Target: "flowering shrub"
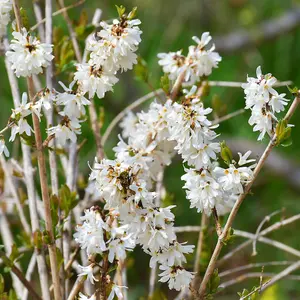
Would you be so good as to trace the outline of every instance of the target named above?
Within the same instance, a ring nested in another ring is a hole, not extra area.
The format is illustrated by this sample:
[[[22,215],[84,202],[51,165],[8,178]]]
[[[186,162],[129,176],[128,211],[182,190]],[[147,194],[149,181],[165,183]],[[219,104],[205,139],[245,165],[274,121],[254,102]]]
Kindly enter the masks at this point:
[[[5,188],[13,197],[18,210],[19,217],[38,265],[42,299],[55,299],[122,299],[127,297],[126,268],[127,253],[140,246],[150,257],[149,265],[154,279],[166,284],[169,288],[180,292],[179,297],[186,298],[208,299],[218,291],[216,262],[223,246],[232,238],[233,232],[231,226],[238,209],[251,187],[272,148],[285,142],[290,136],[292,126],[288,122],[297,105],[292,105],[284,118],[280,119],[277,114],[284,111],[289,104],[285,94],[279,94],[274,88],[278,82],[271,74],[263,75],[260,67],[257,68],[257,78],[247,77],[247,83],[240,85],[244,90],[246,102],[245,108],[251,110],[250,124],[254,131],[259,131],[258,141],[268,137],[271,141],[263,156],[258,160],[253,158],[250,150],[245,153],[238,153],[238,161],[224,141],[220,141],[218,125],[222,120],[213,118],[213,110],[203,102],[203,96],[210,83],[208,77],[221,61],[221,57],[216,50],[210,34],[206,32],[199,38],[195,36],[186,56],[180,51],[158,54],[158,62],[165,74],[162,79],[162,89],[153,93],[154,98],[147,110],[136,113],[129,109],[120,122],[122,133],[114,149],[114,159],[108,159],[103,150],[103,144],[94,103],[105,97],[119,81],[118,74],[136,68],[142,73],[146,71],[137,53],[141,39],[140,20],[136,18],[137,9],[127,12],[123,6],[117,7],[119,17],[106,22],[98,22],[86,36],[82,60],[80,46],[66,15],[77,61],[70,61],[71,71],[61,70],[69,75],[69,82],[56,82],[52,67],[54,63],[59,67],[59,58],[55,56],[57,46],[44,41],[44,37],[26,28],[16,1],[0,1],[0,34],[8,44],[5,54],[15,106],[5,128],[1,130],[0,149],[2,168],[8,163],[3,156],[10,157],[5,141],[14,143],[19,137],[22,144],[23,166],[21,170],[26,189],[30,214],[30,224],[21,204],[17,189],[9,171],[5,170]],[[205,275],[199,288],[197,266],[193,271],[187,264],[187,255],[194,255],[195,246],[179,241],[176,234],[174,205],[166,206],[163,200],[162,178],[165,167],[170,165],[177,155],[182,159],[185,174],[181,177],[190,208],[196,208],[204,220],[212,215],[215,221],[218,242]],[[89,182],[83,197],[76,190],[77,161],[81,140],[81,126],[90,119],[97,146],[96,160],[90,166]],[[29,293],[36,299],[41,298],[18,268],[19,250],[15,247],[9,254],[10,244],[4,244],[5,251],[0,252],[2,259],[11,272],[16,294],[20,298],[20,283],[24,284]],[[29,94],[22,91],[21,102],[16,77],[26,77]],[[35,185],[31,156],[37,152],[39,185]],[[6,33],[13,5],[16,20],[12,22],[12,38],[8,41]],[[73,266],[78,276],[72,289],[67,274]],[[58,176],[58,160],[60,160],[67,178],[66,182],[62,182]],[[46,73],[46,86],[39,91],[35,86],[39,85],[43,73]],[[51,22],[48,15],[46,22],[47,35],[52,35]],[[3,277],[0,277],[0,295],[7,298],[3,288]],[[219,216],[229,215],[223,229]],[[49,253],[51,273],[47,268],[45,252]],[[51,188],[48,187],[48,169],[50,170]],[[74,217],[78,224],[74,227],[70,220]],[[298,103],[298,91],[294,91],[296,98],[294,103]],[[45,131],[42,124],[45,118],[47,125]],[[10,129],[10,137],[4,135]],[[75,254],[70,254],[75,248]]]

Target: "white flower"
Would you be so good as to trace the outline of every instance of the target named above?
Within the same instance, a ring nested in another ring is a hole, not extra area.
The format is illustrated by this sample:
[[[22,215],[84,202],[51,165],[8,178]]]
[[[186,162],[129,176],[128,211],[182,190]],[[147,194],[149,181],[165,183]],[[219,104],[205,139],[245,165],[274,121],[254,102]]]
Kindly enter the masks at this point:
[[[5,142],[2,136],[0,136],[0,155],[2,155],[4,153],[5,156],[8,157],[9,157],[9,153],[8,149],[5,144]]]
[[[131,237],[130,235],[125,235],[122,237],[120,237],[112,240],[108,242],[108,249],[109,253],[108,255],[108,259],[111,263],[116,259],[120,260],[121,259],[125,259],[126,257],[126,251],[132,251],[135,246],[135,242]]]
[[[285,106],[289,103],[286,103],[290,100],[285,98],[286,94],[277,94],[277,92],[274,96],[273,94],[272,97],[269,103],[270,104],[273,111],[278,113],[285,110]]]
[[[131,135],[133,136],[136,129],[135,126],[137,124],[138,120],[137,116],[131,111],[129,111],[120,123],[119,125],[122,129],[122,134],[123,138],[127,138]]]
[[[106,92],[113,90],[113,85],[118,82],[118,78],[112,73],[108,72],[103,68],[96,68],[88,64],[77,64],[77,70],[75,73],[74,78],[78,83],[84,94],[88,93],[90,99],[94,97],[96,93],[99,99],[103,98]]]
[[[98,36],[112,43],[114,50],[114,55],[127,56],[128,52],[135,52],[139,43],[141,42],[140,36],[142,32],[138,26],[142,23],[137,19],[131,20],[121,21],[114,19],[112,25],[110,25],[105,22],[101,22],[100,25],[104,28],[99,32]]]
[[[72,89],[75,83],[75,81],[73,81],[68,88],[61,82],[59,82],[65,91],[65,92],[61,93],[57,93],[56,99],[56,103],[59,105],[63,105],[64,107],[63,111],[65,116],[66,115],[71,119],[77,119],[84,115],[85,115],[85,107],[86,105],[90,105],[90,101],[84,97],[84,94],[78,89],[75,93]]]
[[[183,54],[182,56],[182,51],[176,51],[178,52],[160,53],[157,55],[159,59],[158,63],[162,66],[164,73],[168,74],[170,80],[176,80],[180,73],[184,71],[186,68],[186,58]]]
[[[204,32],[200,39],[194,36],[192,39],[197,43],[197,46],[189,46],[188,61],[191,61],[190,65],[190,69],[193,74],[189,75],[193,82],[194,81],[193,77],[199,78],[204,75],[207,76],[211,74],[213,68],[217,68],[218,64],[221,60],[221,56],[215,51],[214,52],[215,48],[214,44],[210,49],[206,49],[206,47],[212,38],[208,32]],[[188,80],[187,75],[185,80]]]
[[[47,130],[48,135],[50,135],[54,134],[57,142],[60,146],[65,146],[67,140],[72,140],[70,141],[75,142],[77,139],[77,134],[81,134],[80,125],[79,121],[76,119],[70,119],[66,116],[65,115],[59,125],[52,127],[48,129]]]
[[[83,266],[79,265],[79,268],[83,269],[82,270],[82,272],[77,275],[80,276],[87,276],[87,279],[90,280],[91,283],[94,284],[94,281],[99,281],[94,277],[93,272],[93,268],[95,264],[91,264],[88,266]]]
[[[52,91],[50,91],[47,87],[42,93],[42,95],[38,101],[37,100],[36,105],[37,107],[39,112],[40,112],[42,107],[47,111],[51,109],[52,107],[53,102],[55,98],[55,97]]]
[[[108,300],[113,300],[115,296],[119,299],[123,299],[123,294],[122,296],[121,288],[128,288],[125,286],[119,286],[114,283],[113,283],[110,294],[109,295],[107,299]]]
[[[74,238],[77,243],[80,244],[81,249],[86,249],[88,255],[99,253],[101,254],[108,249],[107,248],[103,235],[105,230],[107,229],[107,225],[105,223],[102,219],[100,214],[97,208],[92,207],[88,210],[85,210],[85,215],[81,217],[83,224],[77,225],[76,230],[77,231],[74,235]]]
[[[79,300],[96,300],[96,295],[94,294],[91,296],[90,297],[85,295],[80,292],[79,295]]]
[[[191,208],[196,207],[198,212],[205,212],[206,215],[210,215],[212,210],[216,205],[218,201],[218,198],[222,197],[222,191],[220,186],[212,175],[207,170],[197,171],[194,169],[185,169],[186,173],[180,178],[186,182],[183,188],[188,190],[186,191],[187,195],[187,199],[189,199],[191,203]]]
[[[0,3],[0,39],[6,32],[6,28],[10,20],[10,12],[12,9],[12,1],[10,0],[1,0]]]
[[[42,43],[35,37],[30,35],[25,28],[21,28],[21,32],[13,32],[13,36],[14,38],[11,42],[10,46],[10,50],[6,52],[7,59],[12,64],[12,68],[15,72],[17,77],[21,76],[25,77],[41,73],[43,67],[47,67],[51,62],[54,57],[52,54],[52,49],[53,45]]]
[[[178,291],[179,291],[185,287],[188,287],[194,276],[192,272],[189,272],[179,266],[174,266],[170,267],[168,266],[162,265],[158,268],[163,271],[159,276],[161,276],[160,282],[168,282],[169,289],[174,289]]]
[[[176,240],[175,242],[170,244],[166,249],[163,249],[155,253],[151,253],[150,267],[152,268],[154,267],[156,262],[158,262],[162,264],[166,264],[169,266],[178,265],[182,266],[182,263],[186,263],[186,259],[184,255],[185,254],[193,253],[194,245],[185,245],[185,243],[178,243]]]
[[[284,98],[286,94],[280,94],[273,88],[277,81],[277,79],[270,74],[263,75],[260,66],[256,69],[257,78],[247,77],[247,83],[243,84],[242,87],[244,90],[246,102],[245,109],[251,109],[251,116],[249,120],[249,124],[253,126],[254,125],[253,131],[260,131],[260,136],[259,134],[258,140],[262,140],[266,132],[271,136],[272,136],[274,132],[274,128],[276,127],[277,119],[274,113],[278,113],[284,110],[286,105],[289,100]]]
[[[21,105],[12,110],[12,114],[10,118],[13,123],[11,131],[11,136],[9,140],[10,141],[14,141],[17,134],[21,135],[25,132],[27,136],[31,136],[31,132],[33,132],[33,130],[26,120],[26,117],[30,115],[32,112],[31,113],[32,108],[32,104],[31,103],[27,103],[27,99],[28,99],[27,93],[23,93],[22,96],[22,100]]]
[[[247,160],[249,159],[248,158],[251,154],[252,153],[250,150],[248,151],[243,155],[239,152],[238,151],[239,158],[238,165],[240,166],[250,163],[257,161],[254,159]]]

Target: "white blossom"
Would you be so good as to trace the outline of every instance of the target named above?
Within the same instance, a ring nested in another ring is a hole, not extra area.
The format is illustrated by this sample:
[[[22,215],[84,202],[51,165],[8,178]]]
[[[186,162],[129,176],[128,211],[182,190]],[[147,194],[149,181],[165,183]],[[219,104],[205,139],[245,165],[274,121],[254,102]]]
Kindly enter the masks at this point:
[[[121,299],[123,299],[123,294],[122,296],[121,288],[128,288],[124,286],[119,286],[114,283],[113,283],[110,294],[109,295],[107,299],[108,300],[113,300],[115,296],[120,300]]]
[[[194,276],[195,275],[191,272],[186,271],[186,270],[179,266],[174,266],[170,267],[168,266],[162,265],[158,268],[163,271],[159,276],[161,277],[159,281],[162,282],[168,282],[169,289],[174,289],[178,291],[179,291],[185,287],[188,287]]]
[[[64,105],[63,109],[64,115],[68,116],[71,119],[77,119],[85,115],[86,111],[85,110],[85,106],[90,105],[90,101],[84,97],[84,94],[78,88],[76,92],[72,89],[75,83],[75,81],[73,81],[68,88],[61,82],[59,82],[62,87],[63,87],[64,91],[63,93],[57,93],[56,98],[56,103],[59,105]]]
[[[66,116],[65,115],[59,125],[51,127],[47,129],[48,135],[55,135],[56,140],[59,145],[61,146],[65,146],[67,141],[68,140],[72,140],[70,141],[75,142],[77,139],[77,134],[81,134],[80,124],[78,120],[74,118],[70,119]]]
[[[83,266],[79,265],[79,268],[83,271],[77,275],[80,276],[87,276],[87,279],[90,280],[91,283],[94,284],[94,281],[98,281],[95,277],[93,273],[93,268],[95,264],[91,264],[88,266]]]
[[[256,72],[257,78],[249,77],[247,79],[247,83],[243,84],[242,87],[244,89],[246,104],[245,108],[251,110],[251,116],[249,120],[249,124],[253,127],[253,131],[259,131],[260,133],[257,140],[262,140],[267,132],[270,137],[274,134],[274,130],[278,121],[275,114],[284,111],[286,105],[289,100],[285,98],[286,94],[279,94],[274,88],[275,83],[276,85],[277,79],[271,74],[262,75],[261,66],[258,66]]]
[[[2,136],[0,136],[0,155],[2,155],[4,153],[5,156],[8,157],[9,157],[9,153],[8,149],[5,144],[5,142]]]
[[[10,120],[13,124],[11,130],[11,135],[9,141],[14,141],[17,134],[22,135],[24,132],[27,136],[31,136],[31,132],[33,132],[33,130],[29,124],[28,123],[26,119],[29,115],[31,115],[33,107],[31,103],[27,103],[28,98],[27,93],[23,93],[22,96],[22,101],[19,106],[12,110],[12,114],[10,118]]]
[[[106,242],[105,242],[103,234],[105,229],[107,229],[107,226],[103,220],[97,208],[93,207],[85,211],[85,215],[81,217],[83,224],[77,225],[76,230],[77,231],[74,235],[74,238],[77,243],[80,244],[81,249],[86,249],[88,255],[99,253],[102,253],[107,250]]]
[[[6,54],[8,61],[12,64],[12,68],[15,72],[17,77],[21,76],[25,77],[41,73],[43,67],[47,67],[51,62],[54,57],[52,54],[52,49],[53,45],[49,44],[42,43],[34,36],[30,35],[25,28],[21,28],[21,32],[14,31],[13,34],[14,39],[12,40],[8,50]]]
[[[78,83],[84,94],[87,93],[90,99],[97,95],[100,99],[104,97],[105,93],[113,90],[113,85],[118,82],[118,78],[114,74],[107,71],[102,67],[100,68],[96,68],[88,64],[77,64],[77,70],[75,73],[74,78]]]
[[[10,13],[12,9],[12,1],[10,0],[1,0],[0,3],[0,38],[5,35],[7,26],[10,21]]]
[[[91,296],[90,297],[85,295],[84,294],[80,292],[79,295],[79,300],[96,300],[96,295],[94,294]]]

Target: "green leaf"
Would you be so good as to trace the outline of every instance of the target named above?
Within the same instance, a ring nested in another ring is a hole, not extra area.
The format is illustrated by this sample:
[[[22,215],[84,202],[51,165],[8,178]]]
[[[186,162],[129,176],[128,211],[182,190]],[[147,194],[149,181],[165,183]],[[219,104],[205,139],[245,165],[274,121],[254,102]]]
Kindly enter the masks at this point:
[[[220,278],[218,274],[218,269],[215,269],[208,283],[207,288],[208,292],[206,296],[206,299],[213,299],[208,297],[210,297],[217,292],[220,284]]]
[[[282,145],[286,147],[291,145],[292,144],[291,137],[291,132],[292,128],[288,126],[288,124],[286,120],[279,120],[275,130],[276,136],[276,145]]]
[[[20,14],[22,23],[22,27],[25,27],[28,32],[30,29],[29,21],[28,16],[26,11],[22,6],[20,9]]]
[[[117,6],[119,5],[115,5],[119,16],[121,18],[124,16],[126,9],[123,5]]]
[[[225,141],[224,141],[220,143],[221,149],[221,157],[226,164],[229,165],[232,163],[232,158],[233,160],[232,153],[232,152],[230,148],[226,145]]]
[[[33,241],[34,245],[37,249],[41,249],[43,245],[43,239],[42,232],[40,230],[36,230],[33,234]]]
[[[56,254],[57,258],[58,270],[59,270],[64,260],[63,256],[59,248],[57,246],[56,249]]]
[[[75,64],[78,63],[74,60],[72,60],[62,66],[61,71],[62,72],[68,71],[72,72],[76,71],[76,68]]]
[[[161,77],[160,81],[161,87],[168,96],[170,92],[170,82],[169,78],[167,74],[165,74]]]
[[[34,135],[28,136],[25,132],[20,135],[20,136],[22,140],[23,143],[29,146],[34,147],[35,147],[35,140]]]
[[[18,300],[18,298],[15,291],[12,289],[10,289],[8,299],[11,300]]]
[[[290,88],[288,85],[287,87],[288,89],[293,96],[297,96],[299,90],[298,87],[294,86],[296,87]]]
[[[230,228],[227,233],[227,234],[222,241],[223,244],[226,245],[232,243],[235,236],[234,233],[234,229],[230,227]]]
[[[128,15],[127,18],[129,20],[131,20],[135,18],[137,14],[137,7],[134,7]]]
[[[58,210],[59,206],[59,199],[57,195],[51,195],[50,201],[51,215],[53,226],[56,226],[59,220]]]
[[[68,186],[66,185],[64,185],[60,188],[59,193],[60,207],[65,213],[65,217],[67,217],[72,209],[77,205],[77,193],[75,192],[71,192]]]
[[[13,263],[19,260],[23,255],[23,254],[19,252],[18,248],[15,243],[14,245],[13,243],[11,253],[9,257],[9,258]]]
[[[134,72],[135,76],[136,79],[144,82],[147,83],[149,78],[149,73],[147,64],[145,60],[144,60],[140,57],[138,57],[138,61],[134,68]]]

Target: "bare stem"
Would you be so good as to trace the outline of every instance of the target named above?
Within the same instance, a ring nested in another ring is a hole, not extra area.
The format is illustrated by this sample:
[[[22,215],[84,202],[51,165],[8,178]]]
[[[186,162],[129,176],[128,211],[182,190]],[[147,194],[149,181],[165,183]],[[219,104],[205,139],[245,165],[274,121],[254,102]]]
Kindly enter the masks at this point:
[[[66,7],[64,7],[58,10],[53,13],[52,12],[52,17],[56,16],[68,10],[76,7],[79,6],[85,2],[85,0],[80,0],[82,1],[78,1],[78,2],[73,4]],[[36,24],[29,29],[32,31],[33,31],[37,28],[41,26],[40,25],[46,22],[46,18],[45,18],[43,19],[42,19]]]
[[[28,290],[30,294],[34,299],[38,300],[42,300],[42,298],[37,294],[35,290],[30,283],[25,277],[19,268],[14,264],[12,264],[12,263],[8,257],[6,256],[4,252],[0,250],[0,257],[1,257],[3,262],[9,267],[10,267],[11,271],[15,274],[22,283]]]
[[[39,219],[37,211],[37,203],[36,194],[33,175],[34,175],[34,171],[31,160],[31,152],[29,146],[22,143],[21,147],[23,155],[23,165],[25,184],[26,186],[29,205],[29,209],[31,225],[33,233],[39,229]],[[50,300],[50,295],[48,287],[48,275],[47,270],[46,263],[43,251],[35,248],[35,252],[37,256],[37,262],[41,288],[42,292],[42,296],[44,300]],[[10,85],[13,98],[14,106],[17,107],[20,105],[20,94],[16,77],[13,72],[10,64],[6,58],[5,63]],[[4,42],[5,51],[8,49],[8,42],[5,37]]]
[[[45,217],[46,229],[49,235],[50,241],[49,245],[48,245],[52,277],[54,288],[54,296],[55,300],[60,300],[61,296],[59,276],[56,253],[56,247],[54,239],[53,229],[53,225],[51,215],[50,200],[47,180],[47,176],[45,159],[43,151],[43,143],[40,129],[40,125],[38,117],[33,113],[32,115],[34,131],[36,145],[37,151],[37,157],[38,161],[40,182],[42,195],[42,199],[44,204]],[[31,101],[35,98],[34,87],[32,77],[28,77],[27,80],[28,90]]]
[[[62,13],[67,24],[68,30],[69,31],[73,47],[77,61],[80,62],[82,61],[82,56],[80,50],[79,44],[77,40],[75,30],[74,32],[72,21],[69,16],[67,11],[65,8],[64,0],[58,0],[60,7],[61,5]]]
[[[263,166],[267,158],[272,150],[275,146],[276,138],[276,134],[269,143],[263,154],[260,159],[253,173],[253,179],[245,186],[244,191],[240,196],[236,202],[228,218],[222,234],[219,238],[204,277],[199,289],[198,293],[199,299],[203,299],[205,294],[206,288],[216,266],[217,260],[223,247],[223,240],[227,235],[232,225],[240,206],[249,192],[252,186]],[[285,117],[285,120],[288,121],[295,111],[299,103],[300,99],[299,97],[296,97],[293,102],[288,111]]]

